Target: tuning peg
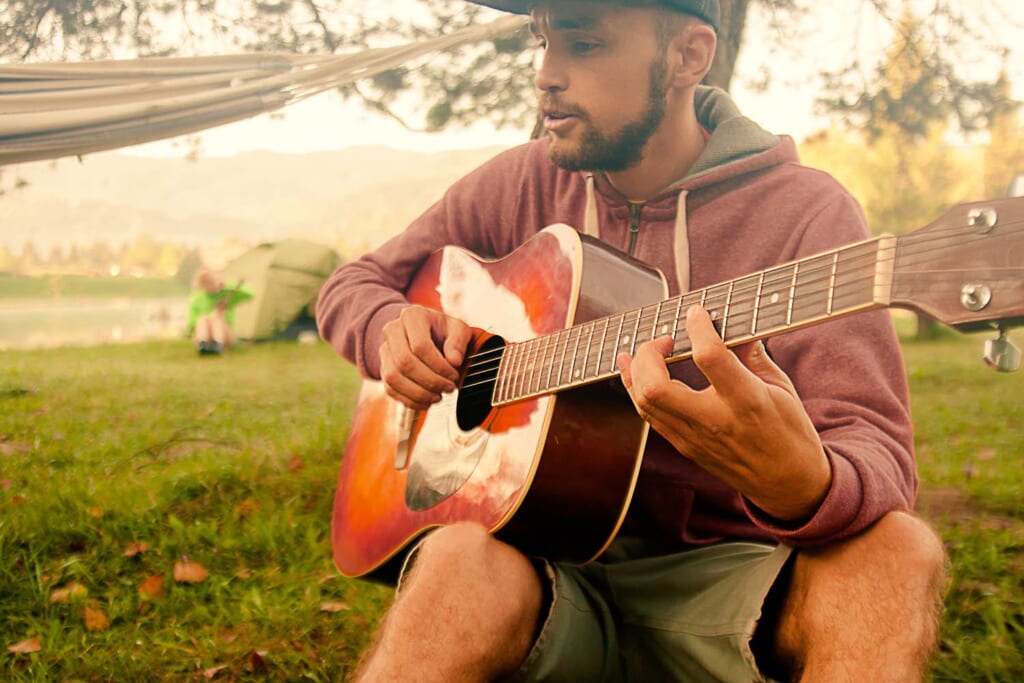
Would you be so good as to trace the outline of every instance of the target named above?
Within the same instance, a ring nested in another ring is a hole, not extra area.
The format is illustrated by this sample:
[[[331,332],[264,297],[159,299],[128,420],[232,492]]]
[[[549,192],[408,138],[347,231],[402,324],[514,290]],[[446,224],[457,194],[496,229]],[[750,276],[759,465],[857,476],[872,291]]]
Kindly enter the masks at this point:
[[[985,345],[984,360],[991,367],[1000,372],[1012,372],[1018,370],[1021,365],[1021,350],[1007,338],[1005,328],[999,327],[999,338],[986,340]]]

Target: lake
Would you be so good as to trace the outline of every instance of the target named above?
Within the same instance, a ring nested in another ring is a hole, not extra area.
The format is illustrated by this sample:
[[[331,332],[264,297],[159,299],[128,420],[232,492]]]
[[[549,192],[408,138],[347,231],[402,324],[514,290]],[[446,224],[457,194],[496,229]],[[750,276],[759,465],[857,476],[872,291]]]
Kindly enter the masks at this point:
[[[52,348],[62,346],[84,346],[101,344],[134,342],[157,339],[185,338],[188,298],[137,299],[102,299],[0,300],[0,350],[15,349]]]

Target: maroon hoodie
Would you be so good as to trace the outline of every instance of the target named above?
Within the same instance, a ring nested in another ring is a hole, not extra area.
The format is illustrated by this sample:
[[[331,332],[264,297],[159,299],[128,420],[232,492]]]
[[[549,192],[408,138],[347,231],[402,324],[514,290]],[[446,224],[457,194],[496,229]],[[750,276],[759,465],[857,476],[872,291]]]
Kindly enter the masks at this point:
[[[663,270],[673,295],[752,273],[867,238],[866,224],[857,202],[829,175],[800,165],[792,139],[771,135],[743,116],[723,91],[700,87],[696,100],[698,120],[711,133],[705,151],[682,180],[642,205],[632,205],[599,174],[563,171],[549,161],[546,141],[537,141],[506,151],[455,183],[440,201],[384,246],[336,270],[321,292],[316,314],[322,336],[366,375],[378,379],[381,328],[408,304],[402,294],[420,263],[437,248],[454,243],[488,259],[507,255],[546,225],[567,222]],[[792,380],[824,444],[832,470],[832,487],[814,515],[800,524],[784,524],[765,516],[735,491],[679,453],[652,430],[624,532],[643,535],[669,548],[703,545],[729,539],[778,540],[795,545],[822,543],[858,532],[890,510],[912,508],[917,486],[905,370],[888,312],[874,311],[831,321],[771,338],[765,343],[770,354]],[[698,389],[708,385],[691,361],[671,365],[673,376]]]

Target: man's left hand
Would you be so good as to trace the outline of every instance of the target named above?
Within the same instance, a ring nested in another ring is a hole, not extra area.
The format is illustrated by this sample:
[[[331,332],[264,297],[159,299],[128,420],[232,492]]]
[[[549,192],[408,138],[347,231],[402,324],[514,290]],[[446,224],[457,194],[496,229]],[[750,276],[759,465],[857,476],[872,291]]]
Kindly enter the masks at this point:
[[[692,344],[693,360],[711,386],[697,391],[670,377],[665,360],[673,351],[673,340],[666,336],[640,346],[633,357],[622,353],[618,359],[622,379],[640,415],[684,455],[743,494],[760,509],[778,520],[796,522],[812,517],[831,485],[831,470],[818,435],[789,377],[771,360],[760,341],[736,347],[735,352],[726,347],[706,311],[696,305],[687,311],[687,333]]]

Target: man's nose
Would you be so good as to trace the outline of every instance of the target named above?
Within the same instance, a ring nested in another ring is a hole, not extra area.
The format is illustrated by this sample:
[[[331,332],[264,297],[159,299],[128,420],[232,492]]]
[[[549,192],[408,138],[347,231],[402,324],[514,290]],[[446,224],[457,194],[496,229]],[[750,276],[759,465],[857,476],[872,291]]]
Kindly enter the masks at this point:
[[[565,91],[568,85],[568,79],[565,70],[550,49],[541,53],[535,77],[535,85],[540,92]]]

